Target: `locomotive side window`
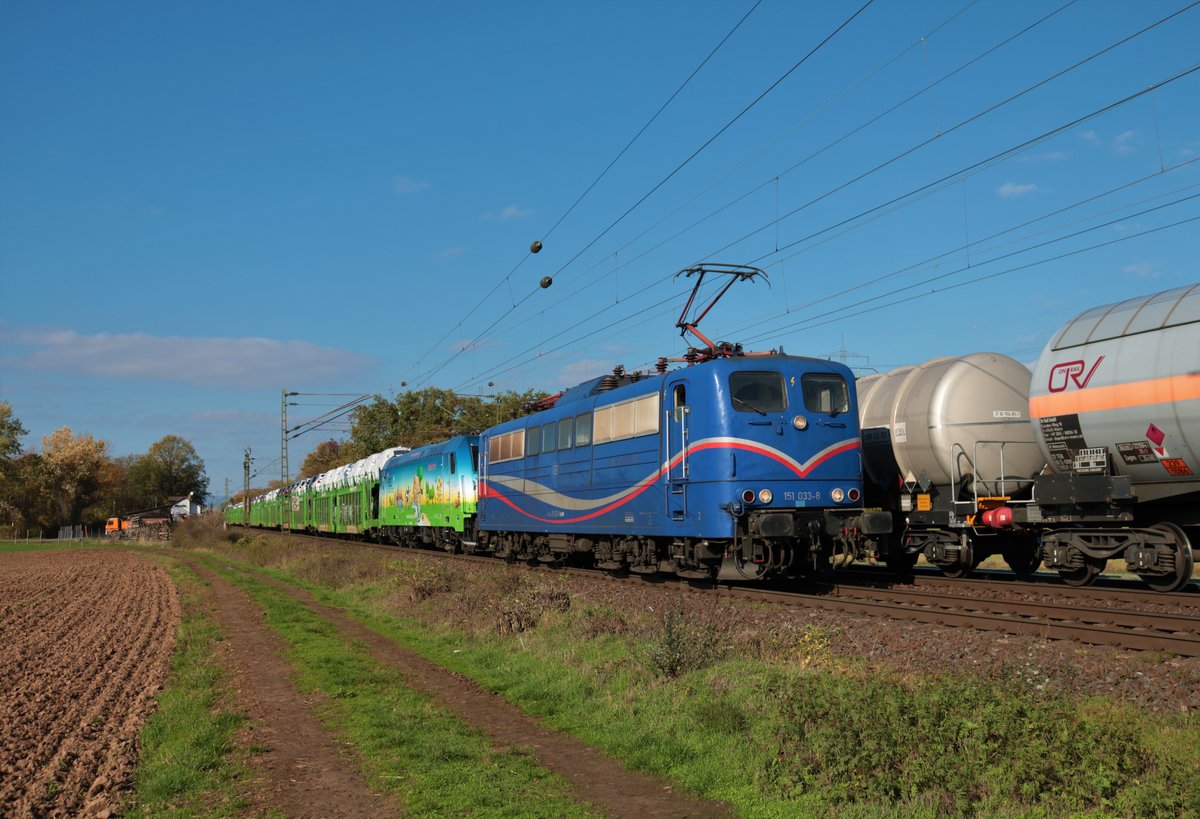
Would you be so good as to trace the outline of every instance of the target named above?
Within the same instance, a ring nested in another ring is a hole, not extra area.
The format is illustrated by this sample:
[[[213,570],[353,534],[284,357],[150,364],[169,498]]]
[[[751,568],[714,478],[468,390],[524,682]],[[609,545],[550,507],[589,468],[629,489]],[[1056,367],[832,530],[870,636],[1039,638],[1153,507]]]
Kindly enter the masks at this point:
[[[594,415],[594,428],[592,432],[591,443],[597,444],[651,434],[657,434],[660,426],[659,410],[660,406],[660,398],[658,392],[640,398],[596,409]],[[577,426],[591,420],[587,415],[577,417]],[[579,445],[585,445],[581,439]]]
[[[542,452],[549,453],[556,451],[557,435],[557,426],[555,422],[551,422],[542,426]]]
[[[591,413],[585,413],[575,417],[575,438],[576,446],[580,447],[589,445],[591,443],[592,423],[592,417]]]
[[[808,373],[802,376],[802,389],[805,406],[808,411],[835,415],[849,411],[849,397],[846,382],[841,376],[833,373]]]
[[[735,372],[730,374],[729,383],[731,402],[735,411],[763,414],[770,412],[780,412],[787,409],[787,399],[782,374],[774,372]]]
[[[613,406],[613,439],[619,439],[633,437],[635,428],[635,407],[633,401]]]
[[[525,456],[531,456],[540,454],[540,429],[536,428],[532,428],[527,431],[525,442]]]
[[[565,450],[571,448],[573,442],[574,418],[566,418],[558,421],[558,450]]]
[[[449,470],[450,474],[456,474],[456,454],[452,452],[449,455]]]
[[[593,443],[598,444],[607,442],[613,440],[611,425],[612,423],[613,407],[604,407],[596,409],[594,416],[594,428]]]
[[[673,390],[673,408],[678,408],[686,406],[686,388],[684,384],[676,384]]]
[[[526,431],[522,429],[489,438],[489,462],[494,463],[521,458],[524,454]]]
[[[641,435],[657,433],[659,429],[659,393],[655,393],[633,402],[635,409],[635,426],[634,435]]]

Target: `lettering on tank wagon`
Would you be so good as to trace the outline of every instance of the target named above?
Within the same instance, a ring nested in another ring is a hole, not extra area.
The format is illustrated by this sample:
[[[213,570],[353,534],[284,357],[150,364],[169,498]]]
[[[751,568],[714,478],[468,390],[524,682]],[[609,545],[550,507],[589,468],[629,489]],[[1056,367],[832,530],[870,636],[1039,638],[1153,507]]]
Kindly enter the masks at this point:
[[[1049,392],[1056,393],[1065,391],[1073,382],[1077,389],[1085,389],[1106,356],[1100,356],[1090,368],[1084,373],[1087,366],[1085,360],[1078,360],[1056,364],[1051,368],[1048,384]]]

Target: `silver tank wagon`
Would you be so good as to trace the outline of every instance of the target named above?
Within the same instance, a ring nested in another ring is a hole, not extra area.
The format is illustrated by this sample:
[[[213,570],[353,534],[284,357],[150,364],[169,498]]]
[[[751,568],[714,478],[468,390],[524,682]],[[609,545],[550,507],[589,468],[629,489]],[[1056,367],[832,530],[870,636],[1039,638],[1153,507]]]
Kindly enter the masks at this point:
[[[1106,559],[1123,555],[1128,567],[1154,588],[1169,592],[1189,582],[1194,564],[1191,542],[1200,523],[1200,283],[1085,310],[1052,336],[1034,369],[1029,409],[1040,448],[1056,474],[1037,481],[1038,502],[1049,519],[1069,520],[1088,508],[1125,500],[1122,530],[1073,528],[1050,532],[1042,538],[1045,565],[1059,570],[1069,583],[1088,583],[1100,572]]]

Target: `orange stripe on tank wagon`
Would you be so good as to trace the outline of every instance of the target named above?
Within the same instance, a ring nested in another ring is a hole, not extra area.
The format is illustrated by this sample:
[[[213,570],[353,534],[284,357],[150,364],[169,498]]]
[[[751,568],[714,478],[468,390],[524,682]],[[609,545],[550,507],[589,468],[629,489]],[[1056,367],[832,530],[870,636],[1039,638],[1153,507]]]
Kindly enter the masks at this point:
[[[1109,386],[1068,391],[1032,397],[1030,401],[1030,418],[1073,414],[1200,399],[1200,372]]]

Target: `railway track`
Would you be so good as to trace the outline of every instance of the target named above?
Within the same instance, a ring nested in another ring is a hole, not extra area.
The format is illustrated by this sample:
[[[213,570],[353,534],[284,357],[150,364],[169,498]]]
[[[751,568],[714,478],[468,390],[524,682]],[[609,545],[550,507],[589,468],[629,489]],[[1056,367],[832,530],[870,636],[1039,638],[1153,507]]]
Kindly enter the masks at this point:
[[[856,570],[838,574],[836,583],[809,586],[795,591],[729,583],[703,584],[670,578],[659,579],[662,584],[688,587],[699,592],[716,590],[721,596],[802,608],[811,608],[1031,636],[1139,651],[1151,651],[1187,657],[1200,657],[1200,614],[1132,608],[1152,604],[1160,609],[1178,605],[1200,611],[1200,596],[1193,587],[1171,595],[1109,586],[1079,588],[1034,581],[974,579],[947,579],[919,573],[908,579],[909,589],[877,572]],[[455,555],[433,550],[417,550],[351,540],[357,545],[384,550],[392,554],[473,560],[494,564],[494,557]],[[278,533],[321,543],[345,545],[348,541],[313,535]],[[552,570],[591,577],[610,574],[601,570],[569,567]],[[1049,595],[1058,599],[1051,601],[1032,599]],[[1100,605],[1083,605],[1088,599]]]

